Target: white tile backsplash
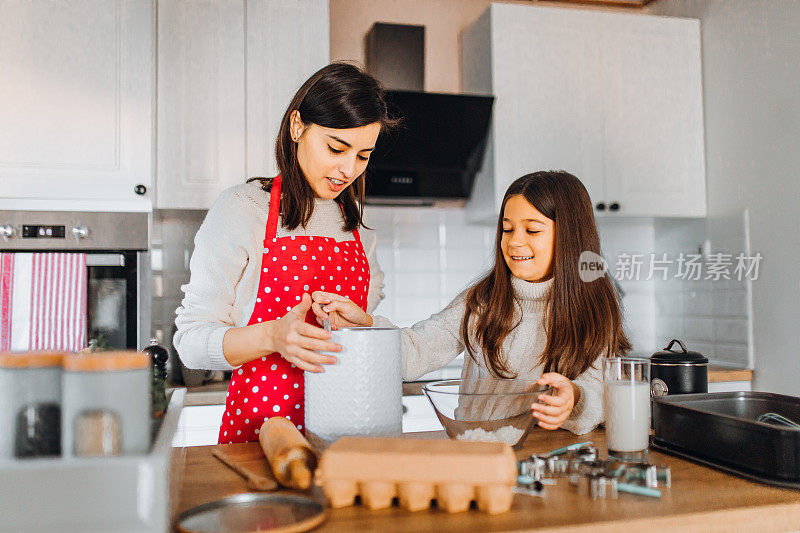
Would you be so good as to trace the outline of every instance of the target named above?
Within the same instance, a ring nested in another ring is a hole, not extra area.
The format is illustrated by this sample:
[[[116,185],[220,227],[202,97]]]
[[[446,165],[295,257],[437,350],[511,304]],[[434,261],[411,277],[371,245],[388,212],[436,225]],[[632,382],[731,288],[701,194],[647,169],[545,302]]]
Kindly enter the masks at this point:
[[[427,296],[396,296],[394,299],[394,317],[389,317],[397,326],[404,327],[408,327],[421,320],[425,319],[438,312],[442,309],[440,298]]]
[[[673,277],[667,281],[656,280],[656,343],[665,344],[671,338],[682,338],[687,344],[687,348],[705,354],[713,363],[737,366],[750,366],[752,362],[751,316],[749,300],[750,281],[734,279],[735,256],[740,253],[749,254],[747,234],[748,230],[747,211],[705,219],[658,219],[655,226],[655,245],[675,258],[680,254],[703,254],[701,279],[680,280]],[[726,260],[719,253],[731,254],[734,260],[719,271],[724,275],[715,275],[709,268],[715,260]]]
[[[442,274],[443,280],[442,288],[445,298],[450,297],[450,300],[478,280],[485,273],[482,271],[473,270],[475,271],[447,272]]]
[[[736,344],[724,342],[715,343],[713,358],[716,361],[726,364],[744,366],[748,365],[749,357],[748,346],[741,343]]]
[[[401,248],[411,248],[434,249],[438,250],[440,245],[440,237],[439,224],[434,224],[432,226],[424,226],[410,223],[407,221],[402,225],[394,225],[394,246]]]
[[[439,310],[479,275],[489,252],[485,245],[486,227],[467,224],[463,209],[449,209],[418,207],[398,207],[366,206],[365,211],[365,220],[379,235],[378,258],[381,269],[387,276],[384,291],[386,297],[376,313],[380,313],[399,325],[409,325],[426,318]]]
[[[689,315],[698,316],[709,316],[713,315],[713,292],[709,290],[698,290],[696,291],[688,291],[682,294],[683,308],[682,312]]]
[[[466,248],[452,247],[447,245],[445,249],[445,261],[443,265],[443,269],[448,272],[460,272],[477,273],[487,271],[492,265],[493,251],[480,248]]]
[[[438,243],[435,248],[407,247],[394,247],[394,266],[395,272],[437,273],[441,270],[441,259]]]
[[[717,318],[714,322],[714,340],[721,343],[741,345],[746,345],[748,337],[748,322],[746,318]]]
[[[473,225],[467,225],[463,222],[453,221],[454,217],[444,217],[446,222],[442,225],[444,245],[449,249],[476,249],[482,251],[490,251],[493,247],[495,239],[495,227],[490,228]]]
[[[715,338],[714,335],[714,319],[710,318],[690,317],[685,317],[683,321],[684,325],[684,340],[688,342],[689,341],[706,342],[713,343]]]
[[[384,273],[394,271],[394,260],[395,252],[391,243],[386,244],[379,241],[376,247],[376,256],[381,267]]]
[[[747,314],[747,299],[745,290],[718,290],[713,292],[713,304],[714,314],[718,316],[733,316],[746,318]]]
[[[662,292],[656,292],[655,297],[656,305],[655,312],[660,315],[676,316],[682,313],[684,296],[682,292],[670,291],[664,291]]]
[[[440,285],[440,276],[434,273],[426,275],[421,275],[414,272],[395,272],[393,275],[393,282],[403,288],[403,293],[412,296],[434,296],[438,298],[441,292]]]
[[[678,313],[675,317],[661,316],[656,322],[656,345],[659,346],[665,345],[664,343],[674,338],[681,339],[685,337],[684,331],[683,320]]]

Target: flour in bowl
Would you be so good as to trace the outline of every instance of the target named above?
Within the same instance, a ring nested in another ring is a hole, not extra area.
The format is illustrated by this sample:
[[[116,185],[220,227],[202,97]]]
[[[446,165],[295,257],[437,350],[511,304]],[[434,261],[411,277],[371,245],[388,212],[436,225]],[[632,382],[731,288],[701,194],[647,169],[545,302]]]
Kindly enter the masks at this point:
[[[495,442],[505,442],[511,445],[516,444],[523,435],[524,430],[523,430],[510,425],[499,428],[497,431],[488,431],[481,428],[470,429],[460,434],[456,438],[457,440]]]

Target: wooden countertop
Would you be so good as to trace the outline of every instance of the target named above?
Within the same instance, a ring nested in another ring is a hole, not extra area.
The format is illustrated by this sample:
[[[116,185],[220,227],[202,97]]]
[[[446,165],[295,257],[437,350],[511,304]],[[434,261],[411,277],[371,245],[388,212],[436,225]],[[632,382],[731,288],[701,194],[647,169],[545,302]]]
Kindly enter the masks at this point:
[[[515,494],[511,511],[491,517],[474,509],[453,515],[434,508],[414,513],[394,508],[372,512],[359,505],[330,511],[327,519],[315,532],[379,530],[383,533],[417,531],[479,532],[490,531],[582,532],[632,531],[638,529],[649,533],[661,531],[715,532],[742,531],[795,531],[800,525],[800,491],[772,487],[729,475],[682,459],[651,451],[649,462],[671,466],[672,488],[664,488],[661,500],[620,493],[618,500],[594,500],[574,487],[565,479],[560,479],[555,486],[546,486],[544,498]],[[180,506],[180,513],[194,506],[246,491],[244,480],[211,456],[212,446],[187,448]],[[536,428],[516,456],[521,459],[534,452],[541,453],[572,443],[591,440],[605,452],[605,434],[601,429],[579,437],[563,430],[550,431]],[[247,465],[262,473],[269,471],[256,443],[222,445],[233,454],[249,454],[253,458]],[[446,438],[443,432],[403,435],[409,438]],[[313,488],[310,495],[323,499],[320,488]]]
[[[185,406],[208,405],[219,405],[224,404],[229,382],[226,380],[188,388]],[[709,383],[742,381],[752,381],[754,371],[747,369],[739,369],[713,366],[709,366],[708,377]],[[403,396],[422,394],[421,389],[425,382],[403,382]]]
[[[708,377],[708,383],[740,381],[752,381],[753,377],[753,371],[749,369],[739,369],[713,366],[709,366]]]

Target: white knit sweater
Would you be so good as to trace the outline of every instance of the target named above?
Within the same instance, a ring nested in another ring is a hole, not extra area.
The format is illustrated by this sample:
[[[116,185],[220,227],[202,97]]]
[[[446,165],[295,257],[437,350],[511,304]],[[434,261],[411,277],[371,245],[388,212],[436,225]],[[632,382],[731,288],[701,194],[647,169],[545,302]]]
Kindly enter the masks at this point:
[[[408,328],[402,329],[402,371],[404,380],[412,380],[444,366],[465,350],[460,337],[460,326],[466,309],[463,292],[453,300],[444,310]],[[544,321],[545,299],[552,286],[552,279],[537,283],[531,283],[512,276],[512,283],[521,320],[518,326],[512,330],[503,343],[503,351],[509,370],[523,380],[537,380],[544,372],[538,360],[546,344],[546,331]],[[597,358],[593,366],[573,381],[580,388],[580,397],[571,414],[561,427],[577,434],[589,432],[604,420],[601,359]],[[472,341],[478,363],[466,354],[461,378],[491,377],[477,343]],[[391,322],[384,317],[374,316],[375,327],[392,327]]]
[[[176,311],[176,332],[173,343],[182,361],[188,368],[222,370],[234,369],[224,357],[222,347],[223,337],[228,328],[246,326],[254,309],[260,274],[264,239],[269,207],[269,193],[263,190],[258,181],[234,186],[224,191],[209,210],[195,237],[195,248],[190,261],[190,282],[181,288],[185,295],[180,306]],[[323,236],[342,241],[355,239],[353,234],[342,231],[343,220],[340,208],[334,200],[316,199],[312,216],[307,226],[288,231],[279,223],[276,236]],[[382,299],[383,276],[375,255],[376,238],[373,231],[361,228],[359,232],[370,268],[370,282],[368,294],[368,312],[372,311]]]

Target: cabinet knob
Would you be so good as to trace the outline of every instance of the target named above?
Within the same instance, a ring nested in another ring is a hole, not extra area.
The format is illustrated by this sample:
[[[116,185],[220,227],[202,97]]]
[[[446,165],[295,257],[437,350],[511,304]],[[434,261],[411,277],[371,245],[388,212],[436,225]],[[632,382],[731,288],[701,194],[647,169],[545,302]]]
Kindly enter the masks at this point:
[[[598,202],[595,207],[599,211],[604,211],[606,208],[606,204],[603,202]]]
[[[9,238],[13,237],[15,232],[13,226],[9,225],[11,224],[5,224],[7,225],[0,226],[0,235],[4,240],[8,240]]]
[[[88,230],[89,229],[84,226],[78,226],[72,228],[72,232],[77,241],[78,240],[88,237]]]
[[[619,211],[620,207],[620,204],[616,202],[614,202],[609,205],[609,210],[614,212]]]
[[[145,185],[141,184],[137,184],[134,188],[134,192],[138,195],[145,195],[147,191],[147,187]]]

